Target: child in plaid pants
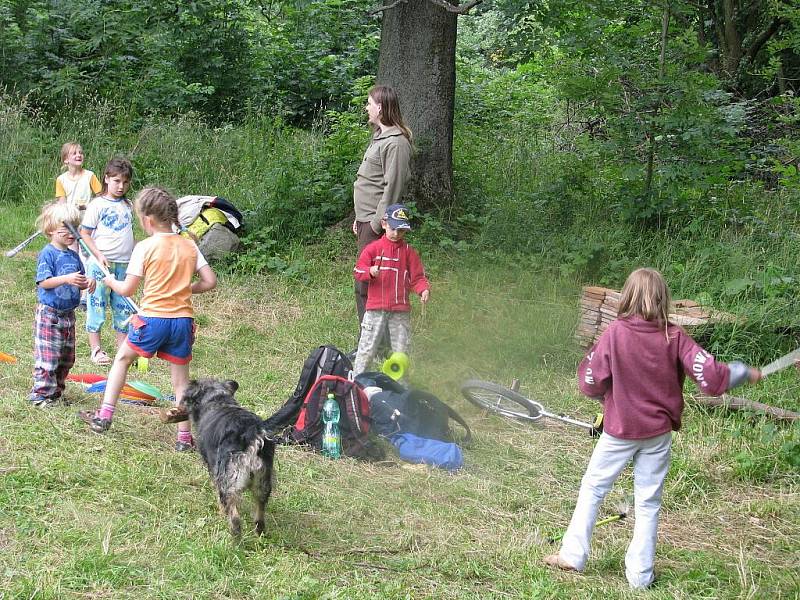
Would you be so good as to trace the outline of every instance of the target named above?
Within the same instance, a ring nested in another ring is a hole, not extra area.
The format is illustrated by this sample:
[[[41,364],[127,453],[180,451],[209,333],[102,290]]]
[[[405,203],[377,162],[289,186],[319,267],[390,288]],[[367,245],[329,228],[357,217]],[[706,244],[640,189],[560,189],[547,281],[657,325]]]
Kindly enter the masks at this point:
[[[36,279],[38,302],[36,309],[34,325],[34,356],[33,385],[29,400],[37,407],[48,407],[54,405],[61,397],[65,388],[65,380],[75,360],[75,310],[80,300],[80,290],[87,289],[93,291],[96,281],[87,279],[79,255],[69,248],[76,240],[66,227],[65,222],[77,226],[80,222],[80,213],[74,205],[63,203],[53,203],[45,207],[37,221],[37,225],[51,241],[38,255]]]

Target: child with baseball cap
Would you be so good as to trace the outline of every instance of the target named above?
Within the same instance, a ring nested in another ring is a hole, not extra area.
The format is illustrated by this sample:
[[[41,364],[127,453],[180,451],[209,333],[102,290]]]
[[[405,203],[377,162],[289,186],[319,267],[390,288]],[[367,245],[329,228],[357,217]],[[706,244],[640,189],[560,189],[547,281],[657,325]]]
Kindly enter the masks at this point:
[[[388,330],[392,351],[406,353],[409,345],[410,335],[410,311],[409,294],[411,290],[419,294],[422,302],[427,303],[430,292],[430,285],[425,275],[424,268],[418,254],[404,239],[406,232],[411,229],[407,208],[401,204],[392,204],[387,209],[381,221],[384,235],[364,248],[354,269],[354,278],[368,283],[368,291],[366,309],[361,326],[361,334],[354,366],[354,376],[363,372],[373,359],[384,330]]]

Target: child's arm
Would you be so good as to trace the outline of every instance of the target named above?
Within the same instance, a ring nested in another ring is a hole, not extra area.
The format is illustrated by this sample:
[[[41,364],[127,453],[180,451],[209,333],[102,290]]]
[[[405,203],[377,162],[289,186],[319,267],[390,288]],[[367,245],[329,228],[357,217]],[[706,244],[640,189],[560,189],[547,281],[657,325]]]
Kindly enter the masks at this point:
[[[427,303],[430,293],[430,284],[425,274],[424,267],[419,256],[415,250],[409,246],[408,262],[411,287],[414,291],[420,295],[420,302]]]
[[[118,280],[111,274],[103,278],[103,283],[119,295],[126,297],[132,297],[144,277],[144,264],[143,247],[137,244],[132,253],[126,271],[126,276],[124,280]]]
[[[757,383],[761,378],[761,370],[751,367],[740,361],[733,361],[728,364],[730,372],[728,391],[745,383]]]
[[[39,282],[38,286],[44,289],[52,289],[62,285],[71,285],[79,288],[80,289],[87,289],[91,282],[81,273],[76,271],[76,272],[60,276],[50,277]]]
[[[81,238],[94,256],[100,261],[102,265],[108,268],[108,261],[104,255],[98,250],[92,235],[100,222],[100,218],[99,209],[95,202],[86,209],[79,231]]]
[[[217,279],[216,275],[209,265],[207,263],[196,272],[200,280],[191,283],[191,290],[192,294],[197,294],[209,291],[216,287]]]
[[[135,292],[137,290],[142,278],[140,276],[127,273],[126,275],[126,279],[122,281],[116,280],[112,274],[103,278],[103,283],[119,295],[126,297],[131,297]]]
[[[55,196],[57,201],[62,203],[66,201],[66,193],[60,178],[56,178],[55,185]]]
[[[602,401],[611,386],[612,380],[608,349],[608,336],[602,335],[595,345],[579,365],[577,372],[579,390],[586,396]]]
[[[52,289],[62,285],[71,285],[83,289],[89,288],[91,282],[85,277],[82,265],[78,261],[78,268],[75,272],[63,275],[55,275],[56,267],[52,254],[48,253],[46,248],[40,254],[37,262],[36,285],[44,289]]]
[[[354,268],[353,274],[355,279],[361,281],[368,281],[372,278],[377,277],[379,273],[379,265],[372,265],[373,258],[373,253],[372,244],[368,244],[362,251]]]
[[[718,396],[733,388],[748,382],[754,383],[759,380],[761,376],[759,371],[738,361],[727,364],[718,361],[684,332],[680,329],[679,355],[685,373],[689,375],[695,383],[700,391],[710,396]]]
[[[80,231],[81,237],[94,256],[108,269],[108,261],[104,255],[98,250],[91,235],[93,230],[85,227],[81,225]]]

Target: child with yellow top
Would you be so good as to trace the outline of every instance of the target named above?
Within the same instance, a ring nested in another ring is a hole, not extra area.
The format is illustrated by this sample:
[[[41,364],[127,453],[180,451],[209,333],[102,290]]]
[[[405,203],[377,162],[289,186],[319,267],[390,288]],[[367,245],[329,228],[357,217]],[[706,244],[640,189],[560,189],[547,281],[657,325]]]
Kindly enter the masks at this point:
[[[65,172],[58,176],[55,183],[55,195],[58,200],[75,206],[80,210],[84,210],[94,195],[99,194],[102,188],[100,181],[93,172],[83,167],[85,157],[81,145],[76,142],[66,142],[61,149],[61,157]]]

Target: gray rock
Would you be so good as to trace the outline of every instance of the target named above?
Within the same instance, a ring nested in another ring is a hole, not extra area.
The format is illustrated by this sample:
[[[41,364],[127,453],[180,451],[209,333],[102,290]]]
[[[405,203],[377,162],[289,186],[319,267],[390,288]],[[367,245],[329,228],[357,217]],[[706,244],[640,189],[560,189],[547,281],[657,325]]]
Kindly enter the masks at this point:
[[[240,241],[238,236],[223,225],[215,222],[203,236],[198,243],[198,247],[207,261],[216,260],[237,249]]]

